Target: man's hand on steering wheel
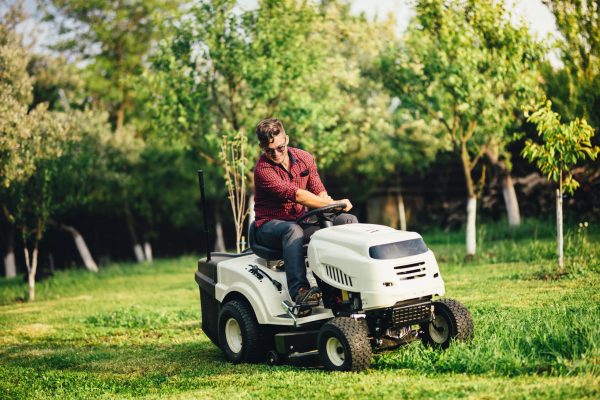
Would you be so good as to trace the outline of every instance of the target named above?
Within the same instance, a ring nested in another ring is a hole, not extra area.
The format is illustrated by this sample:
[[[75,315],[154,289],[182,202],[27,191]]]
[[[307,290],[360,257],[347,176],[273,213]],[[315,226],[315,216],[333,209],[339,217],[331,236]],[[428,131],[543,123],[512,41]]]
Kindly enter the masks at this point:
[[[347,211],[346,212],[351,210],[353,206],[349,199],[344,199],[340,200],[332,201],[335,203],[341,203],[343,202],[347,204],[346,208],[343,209],[343,211]]]
[[[317,220],[320,221],[326,220],[327,221],[332,221],[338,215],[345,211],[349,211],[352,207],[351,202],[347,199],[336,201],[331,201],[331,203],[325,206],[313,209],[309,211],[297,219],[295,223],[304,223],[308,221],[310,217],[316,216]]]

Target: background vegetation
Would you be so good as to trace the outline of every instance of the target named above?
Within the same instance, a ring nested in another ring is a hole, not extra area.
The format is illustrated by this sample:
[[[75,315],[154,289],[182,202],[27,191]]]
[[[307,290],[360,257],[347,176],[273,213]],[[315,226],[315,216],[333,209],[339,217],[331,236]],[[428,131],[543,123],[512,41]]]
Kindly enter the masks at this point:
[[[351,197],[362,220],[416,229],[467,227],[469,255],[475,254],[476,213],[486,220],[499,220],[506,209],[508,222],[515,226],[523,218],[552,215],[552,185],[520,156],[526,138],[538,141],[534,126],[527,123],[522,110],[547,96],[565,124],[582,117],[597,130],[598,38],[597,3],[550,1],[544,3],[555,16],[561,39],[533,38],[525,24],[509,18],[511,10],[501,2],[424,0],[414,3],[415,14],[405,32],[398,35],[393,18],[374,20],[350,13],[350,6],[342,1],[301,2],[293,0],[261,1],[249,11],[232,0],[185,2],[167,0],[122,2],[116,1],[41,0],[35,15],[28,15],[21,0],[3,2],[0,35],[2,70],[2,139],[0,146],[2,175],[0,232],[5,275],[34,269],[36,263],[45,269],[85,264],[91,271],[111,259],[152,261],[153,255],[170,256],[203,249],[195,169],[206,170],[211,226],[225,235],[210,246],[233,246],[234,221],[227,206],[223,164],[219,154],[222,141],[241,134],[249,137],[245,168],[250,183],[246,194],[252,194],[252,164],[260,153],[252,130],[259,119],[274,115],[284,120],[293,144],[314,153],[329,191],[336,197]],[[587,160],[569,169],[582,188],[564,202],[569,223],[598,223],[599,163]],[[34,32],[24,31],[24,21],[43,21],[56,36],[39,41]],[[560,56],[560,63],[547,61],[551,50]]]

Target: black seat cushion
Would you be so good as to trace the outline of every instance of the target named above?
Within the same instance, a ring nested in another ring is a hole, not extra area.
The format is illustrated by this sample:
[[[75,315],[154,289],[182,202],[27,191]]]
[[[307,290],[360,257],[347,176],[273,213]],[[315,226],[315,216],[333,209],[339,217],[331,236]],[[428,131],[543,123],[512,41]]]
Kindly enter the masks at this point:
[[[283,255],[281,250],[273,249],[262,245],[257,243],[256,238],[256,229],[254,221],[250,225],[249,240],[251,249],[254,253],[260,257],[270,261],[283,259]]]

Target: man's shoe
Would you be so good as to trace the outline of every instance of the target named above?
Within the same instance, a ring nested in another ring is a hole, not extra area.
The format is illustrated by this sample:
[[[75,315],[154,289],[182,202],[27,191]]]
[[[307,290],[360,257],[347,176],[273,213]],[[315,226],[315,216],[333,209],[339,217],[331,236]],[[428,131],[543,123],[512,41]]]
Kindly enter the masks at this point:
[[[321,300],[322,294],[320,288],[316,287],[311,287],[310,289],[306,288],[300,288],[296,297],[295,301],[296,305],[303,306],[314,306],[318,305],[319,301]]]
[[[309,288],[300,288],[296,297],[295,302],[298,307],[296,314],[299,317],[306,317],[312,313],[312,307],[315,307],[319,305],[319,302],[322,296],[321,290],[317,287]]]

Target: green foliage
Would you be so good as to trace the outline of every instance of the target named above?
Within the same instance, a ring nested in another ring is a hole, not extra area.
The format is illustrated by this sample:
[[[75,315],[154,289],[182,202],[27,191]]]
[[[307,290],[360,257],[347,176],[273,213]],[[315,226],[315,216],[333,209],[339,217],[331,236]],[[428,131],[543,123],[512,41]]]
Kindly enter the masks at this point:
[[[90,61],[83,70],[87,90],[93,97],[93,101],[98,107],[109,111],[112,123],[118,128],[122,128],[125,123],[125,111],[130,112],[138,97],[135,77],[142,74],[144,57],[148,54],[155,39],[160,36],[160,28],[164,20],[177,13],[178,0],[138,0],[125,2],[118,0],[95,1],[77,0],[41,0],[46,12],[46,20],[56,23],[62,36],[53,49],[70,53],[82,59]]]
[[[189,16],[180,22],[173,39],[162,44],[162,52],[154,60],[154,73],[148,75],[148,90],[162,95],[154,96],[150,114],[156,118],[153,131],[155,135],[176,143],[193,146],[210,162],[215,163],[213,155],[218,151],[219,137],[244,129],[250,136],[259,120],[274,115],[283,120],[293,144],[314,153],[321,168],[325,169],[338,159],[361,137],[361,143],[368,143],[367,131],[374,136],[385,123],[377,111],[386,108],[381,101],[370,112],[367,93],[362,98],[357,94],[364,88],[360,78],[360,60],[369,54],[366,44],[356,50],[353,45],[360,36],[350,28],[354,26],[369,27],[367,23],[349,17],[337,2],[329,2],[321,9],[311,3],[287,0],[278,2],[262,1],[254,11],[236,11],[234,1],[206,1],[194,8]],[[259,154],[255,152],[248,155],[252,162]],[[375,29],[364,32],[374,36]],[[339,13],[344,15],[340,22]]]
[[[428,122],[429,135],[434,138],[443,137],[462,158],[469,197],[475,196],[475,187],[471,173],[486,150],[491,147],[503,147],[513,138],[506,133],[515,121],[514,112],[537,95],[538,86],[536,78],[535,63],[543,54],[543,47],[534,41],[524,25],[513,25],[502,2],[424,0],[416,3],[416,15],[402,41],[389,48],[381,60],[381,69],[386,87],[400,100],[399,112],[408,113],[413,121],[423,119]]]
[[[579,185],[573,178],[570,171],[578,162],[588,158],[594,160],[600,151],[600,147],[592,146],[591,139],[594,134],[594,129],[589,126],[585,119],[576,119],[567,125],[561,124],[559,115],[551,110],[552,102],[548,101],[544,104],[540,104],[526,120],[536,125],[538,133],[542,140],[542,144],[538,144],[528,139],[521,154],[530,161],[534,162],[543,174],[549,179],[559,184],[560,190],[572,194]]]
[[[567,0],[543,0],[553,14],[561,36],[557,43],[563,67],[559,69],[547,68],[545,73],[549,95],[553,100],[559,111],[569,122],[582,115],[597,131],[600,127],[600,7],[597,1]]]
[[[33,91],[33,106],[42,103],[47,103],[50,110],[69,111],[70,108],[79,108],[80,104],[84,103],[84,83],[79,71],[75,65],[70,63],[62,56],[56,57],[45,55],[40,55],[32,54],[28,65],[27,70],[31,77],[34,78]]]

